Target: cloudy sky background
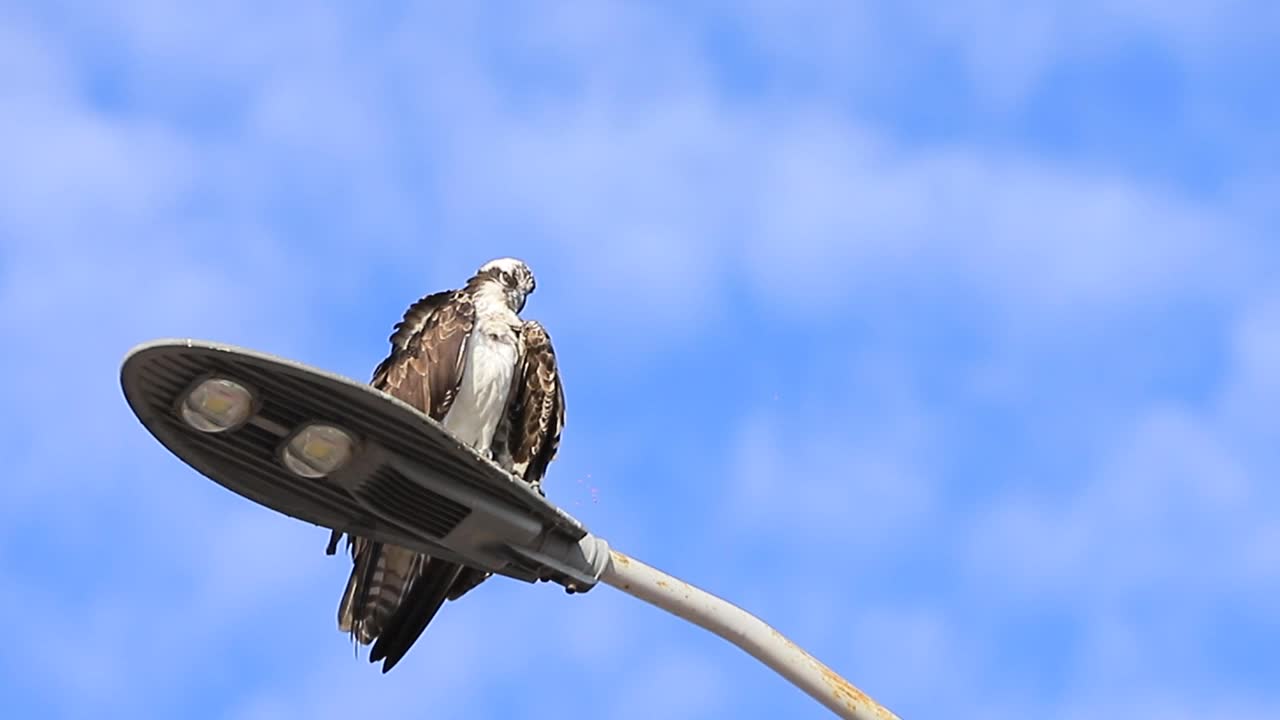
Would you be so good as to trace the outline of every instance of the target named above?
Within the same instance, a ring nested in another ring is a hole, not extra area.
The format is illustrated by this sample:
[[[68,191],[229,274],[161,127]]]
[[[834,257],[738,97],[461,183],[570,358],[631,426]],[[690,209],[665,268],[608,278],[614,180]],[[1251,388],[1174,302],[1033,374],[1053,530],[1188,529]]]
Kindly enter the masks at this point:
[[[347,563],[322,555],[327,532],[265,511],[207,481],[163,450],[132,417],[118,388],[118,362],[135,342],[185,335],[251,346],[366,380],[404,306],[424,293],[460,284],[483,261],[506,254],[526,258],[540,278],[526,313],[551,328],[566,376],[569,422],[548,494],[616,546],[755,611],[905,718],[1280,717],[1280,424],[1280,92],[1280,11],[1272,2],[868,3],[495,3],[464,10],[391,2],[355,11],[303,3],[221,3],[215,8],[133,0],[106,4],[0,2],[0,330],[6,481],[0,485],[0,612],[11,620],[0,654],[0,696],[12,717],[336,718],[381,711],[397,717],[558,717],[584,710],[596,718],[824,717],[819,706],[729,645],[608,588],[569,598],[553,586],[494,581],[444,610],[397,670],[386,677],[352,652],[334,617]]]

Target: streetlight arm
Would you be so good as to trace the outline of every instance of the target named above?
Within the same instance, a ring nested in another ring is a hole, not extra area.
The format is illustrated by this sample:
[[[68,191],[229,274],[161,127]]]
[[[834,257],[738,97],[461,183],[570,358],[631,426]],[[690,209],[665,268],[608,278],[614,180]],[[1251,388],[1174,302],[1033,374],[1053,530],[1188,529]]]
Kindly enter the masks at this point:
[[[610,561],[599,579],[605,583],[691,622],[731,642],[768,666],[841,717],[850,720],[896,720],[897,716],[877,703],[832,670],[757,617],[725,600],[691,585],[615,550],[610,550]]]

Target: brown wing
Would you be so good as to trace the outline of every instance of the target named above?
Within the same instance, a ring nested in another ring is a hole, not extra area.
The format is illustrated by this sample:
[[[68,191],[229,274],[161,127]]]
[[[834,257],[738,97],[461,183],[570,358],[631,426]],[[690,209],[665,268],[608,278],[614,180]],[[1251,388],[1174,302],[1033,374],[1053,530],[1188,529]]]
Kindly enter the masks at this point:
[[[371,384],[412,405],[436,420],[443,420],[456,395],[462,374],[465,351],[475,320],[475,311],[471,296],[463,291],[450,291],[426,296],[410,307],[390,338],[392,352],[374,371]]]
[[[340,629],[349,633],[361,644],[375,643],[369,661],[384,660],[382,671],[387,672],[401,659],[434,617],[463,567],[396,546],[373,542],[359,537],[348,537],[354,565],[337,614]],[[474,323],[474,308],[470,294],[460,291],[448,291],[425,296],[408,309],[390,337],[391,354],[376,367],[370,384],[422,410],[435,420],[443,420],[453,402],[461,379],[466,348]],[[334,531],[326,552],[333,555],[342,532]]]
[[[410,306],[403,315],[402,319],[395,324],[392,335],[388,337],[392,347],[391,355],[378,366],[379,370],[388,364],[394,357],[396,353],[404,351],[407,347],[410,339],[421,330],[432,317],[433,313],[438,310],[457,294],[458,290],[447,290],[424,296]]]
[[[535,321],[526,321],[522,333],[524,352],[513,399],[508,408],[510,426],[508,445],[512,463],[512,472],[539,489],[548,467],[557,453],[565,419],[565,400],[554,349],[549,335],[541,324]]]

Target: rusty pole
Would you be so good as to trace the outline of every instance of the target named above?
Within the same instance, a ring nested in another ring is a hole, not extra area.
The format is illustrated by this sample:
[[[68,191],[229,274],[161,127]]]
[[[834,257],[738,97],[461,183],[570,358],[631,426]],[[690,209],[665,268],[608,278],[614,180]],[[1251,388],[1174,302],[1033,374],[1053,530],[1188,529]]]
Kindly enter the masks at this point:
[[[850,720],[898,720],[896,716],[762,620],[731,603],[617,551],[611,551],[609,564],[599,579],[605,583],[691,622],[733,643],[768,666],[841,717]]]

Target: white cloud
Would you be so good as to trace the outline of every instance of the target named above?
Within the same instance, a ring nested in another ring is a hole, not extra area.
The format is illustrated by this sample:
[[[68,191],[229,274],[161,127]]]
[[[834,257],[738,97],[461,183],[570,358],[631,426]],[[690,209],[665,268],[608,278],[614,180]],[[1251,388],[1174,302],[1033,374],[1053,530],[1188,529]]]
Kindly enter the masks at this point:
[[[1091,473],[1074,485],[1034,488],[1027,482],[973,517],[967,535],[963,570],[972,587],[983,589],[982,607],[998,613],[1035,608],[1054,617],[1067,617],[1076,633],[1073,644],[1053,651],[1070,655],[1065,683],[1073,696],[1053,717],[1084,717],[1101,710],[1161,716],[1189,698],[1221,698],[1245,716],[1264,716],[1265,705],[1220,689],[1208,675],[1222,670],[1213,654],[1231,617],[1275,618],[1274,608],[1265,601],[1280,589],[1280,565],[1275,560],[1280,534],[1270,511],[1280,499],[1268,478],[1274,457],[1270,415],[1264,411],[1269,372],[1256,373],[1258,355],[1265,353],[1270,302],[1256,299],[1242,306],[1232,354],[1220,393],[1198,409],[1167,403],[1146,408],[1092,463]],[[1236,662],[1252,662],[1247,653],[1234,652]]]
[[[723,483],[725,501],[717,513],[718,521],[737,532],[784,538],[788,542],[822,542],[842,554],[874,547],[886,548],[915,536],[937,510],[937,489],[930,464],[920,456],[930,441],[926,428],[905,409],[899,408],[897,416],[877,416],[885,424],[873,430],[870,422],[854,420],[848,412],[793,411],[784,416],[761,409],[742,420],[730,446]],[[807,417],[800,425],[797,417]]]
[[[1272,437],[1268,429],[1273,419],[1270,410],[1280,404],[1280,295],[1264,295],[1253,299],[1245,307],[1234,329],[1231,340],[1234,358],[1233,376],[1225,401],[1228,411],[1238,416],[1237,421],[1246,424],[1256,432]]]
[[[431,68],[417,63],[411,50],[423,44],[398,34],[363,60],[349,58],[353,38],[341,19],[322,13],[299,23],[267,18],[265,26],[286,25],[297,56],[281,52],[273,32],[237,34],[240,52],[217,67],[240,112],[233,135],[211,147],[163,137],[125,136],[98,167],[128,168],[119,149],[171,148],[140,166],[160,175],[134,195],[160,208],[153,186],[172,194],[177,171],[199,187],[239,188],[229,196],[240,216],[259,217],[264,199],[283,194],[340,192],[369,259],[424,257],[469,267],[478,248],[500,248],[490,237],[465,252],[449,248],[452,233],[512,234],[556,280],[583,288],[601,300],[543,308],[582,328],[616,318],[660,336],[683,337],[721,311],[725,285],[745,270],[763,296],[794,304],[833,301],[837,310],[850,300],[848,288],[885,275],[916,283],[946,277],[1038,308],[1155,302],[1175,291],[1221,292],[1250,254],[1219,242],[1239,230],[1222,218],[1227,211],[1128,180],[1015,155],[995,159],[960,148],[908,148],[879,129],[832,117],[825,105],[802,102],[771,110],[727,104],[712,84],[700,49],[661,14],[610,13],[532,18],[517,54],[554,58],[566,68],[591,68],[592,77],[528,98],[519,97],[483,49],[444,56]],[[206,69],[211,40],[192,23],[167,24],[129,14],[104,22],[152,61]],[[449,44],[483,30],[478,18],[465,15],[404,21]],[[676,59],[679,71],[654,72],[624,41],[634,29]],[[423,207],[400,180],[404,163],[419,165],[441,195]],[[397,88],[374,75],[380,61],[425,81]],[[956,13],[929,19],[949,33],[961,17],[985,27],[982,17]],[[638,90],[629,81],[640,64],[651,81]],[[425,144],[414,128],[426,128],[441,142]],[[244,65],[264,68],[246,81]],[[140,182],[101,182],[122,189]],[[233,21],[213,16],[209,28]]]
[[[964,633],[964,641],[958,636],[965,624],[952,615],[947,617],[935,609],[904,607],[874,607],[847,614],[848,630],[842,639],[848,643],[850,660],[845,675],[856,685],[904,717],[914,715],[912,708],[924,709],[949,704],[954,708],[970,707],[977,694],[975,669],[984,659],[975,655],[980,650],[972,646],[974,633]]]
[[[603,710],[603,717],[626,720],[656,717],[685,718],[700,718],[718,714],[717,710],[723,707],[724,697],[728,690],[729,680],[711,659],[671,648],[664,654],[647,663],[634,674],[623,691],[612,697]]]
[[[1154,691],[1120,691],[1105,696],[1076,699],[1057,711],[1045,716],[1067,720],[1085,720],[1103,715],[1126,717],[1157,717],[1172,720],[1261,720],[1274,717],[1280,710],[1274,703],[1224,696],[1190,698],[1178,693]]]
[[[950,280],[1024,312],[1152,305],[1176,293],[1223,294],[1244,269],[1245,249],[1220,242],[1222,237],[1238,236],[1215,210],[1119,179],[1047,167],[1033,158],[992,158],[957,150],[906,151],[883,143],[867,144],[866,135],[829,127],[818,134],[795,127],[775,135],[770,170],[760,174],[776,183],[781,192],[760,192],[772,201],[759,206],[761,232],[753,238],[753,275],[765,288],[794,303],[841,299],[842,288],[882,277],[885,272],[910,285]]]
[[[1163,411],[1144,416],[1091,477],[1076,486],[1055,492],[1024,490],[1021,496],[1006,497],[975,518],[969,560],[978,577],[995,579],[1002,585],[1075,606],[1124,602],[1143,588],[1158,586],[1190,592],[1187,565],[1197,566],[1194,584],[1213,582],[1212,589],[1202,586],[1196,593],[1231,593],[1244,580],[1241,558],[1250,554],[1266,516],[1257,511],[1272,494],[1255,474],[1254,465],[1219,435],[1218,429],[1184,413]],[[1086,584],[1091,588],[1088,593],[1074,592]]]
[[[8,57],[0,84],[13,89],[0,133],[0,150],[19,171],[0,173],[0,230],[10,239],[0,252],[0,329],[10,350],[2,369],[22,381],[4,387],[13,478],[0,489],[0,514],[6,522],[6,545],[29,548],[5,566],[5,582],[20,592],[5,601],[6,611],[22,617],[23,676],[30,675],[29,695],[70,713],[89,705],[120,708],[163,705],[196,685],[183,672],[203,666],[246,616],[272,608],[306,587],[316,566],[297,561],[298,553],[319,553],[323,534],[309,535],[278,516],[199,486],[204,480],[164,455],[126,409],[116,373],[125,352],[134,342],[187,333],[287,352],[300,346],[303,333],[281,319],[302,292],[297,260],[284,253],[281,238],[244,205],[223,215],[191,211],[202,201],[218,202],[210,188],[225,184],[218,148],[156,117],[105,111],[87,100],[85,71],[66,50],[65,39],[18,18],[4,29],[16,41],[0,43]]]
[[[1255,1],[1162,3],[1139,0],[1128,2],[1008,2],[1004,0],[973,0],[941,6],[926,1],[893,4],[804,2],[781,4],[759,2],[726,6],[719,19],[736,27],[746,25],[745,41],[769,55],[772,74],[838,95],[854,90],[856,98],[892,95],[894,83],[918,85],[958,77],[989,112],[1003,113],[1020,108],[1057,68],[1104,62],[1138,43],[1153,45],[1180,65],[1197,69],[1230,61],[1243,46],[1259,47],[1280,18],[1271,4]],[[841,74],[828,71],[832,66],[847,70]]]

